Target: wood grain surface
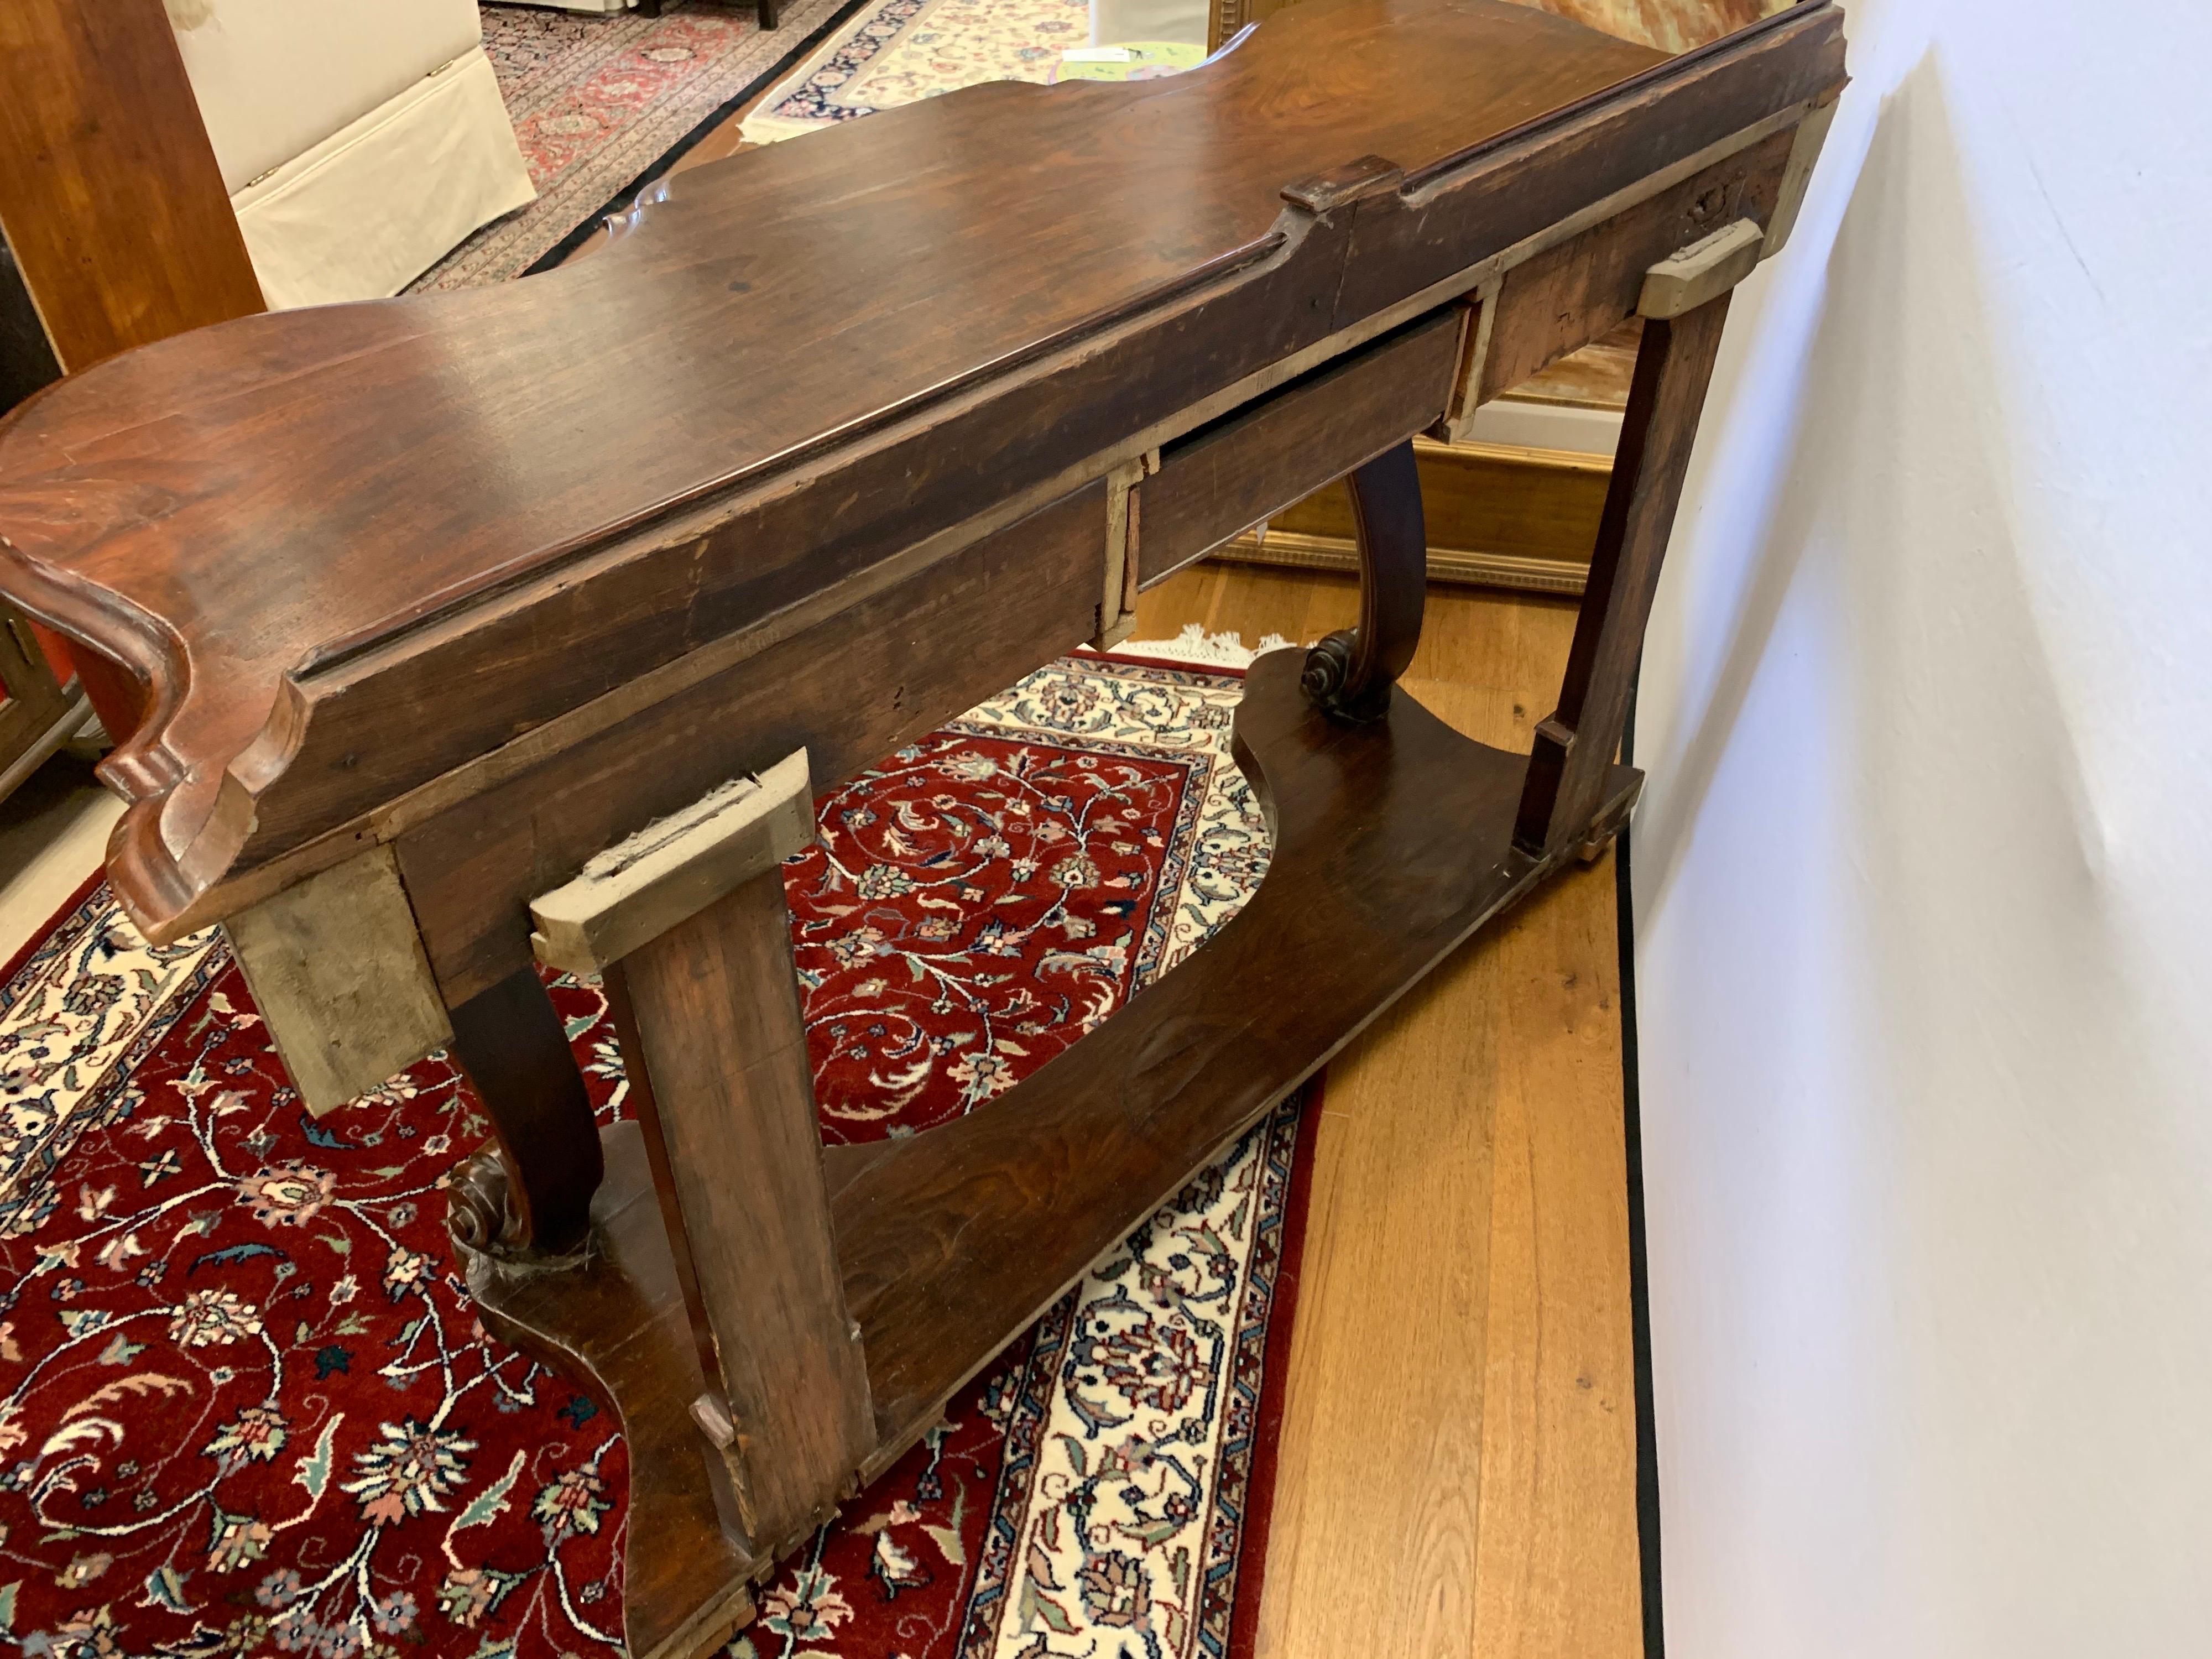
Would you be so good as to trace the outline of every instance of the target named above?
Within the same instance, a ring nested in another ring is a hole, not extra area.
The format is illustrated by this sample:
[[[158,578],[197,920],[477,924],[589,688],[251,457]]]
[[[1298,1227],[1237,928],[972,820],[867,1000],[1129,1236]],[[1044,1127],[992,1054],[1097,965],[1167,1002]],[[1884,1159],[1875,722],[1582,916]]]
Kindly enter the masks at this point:
[[[1297,501],[1317,471],[1346,475],[1383,449],[1431,424],[1443,405],[1456,358],[1462,318],[1445,310],[1432,313],[1390,337],[1309,375],[1163,449],[1158,473],[1138,486],[1142,505],[1136,544],[1139,587],[1152,585],[1249,526]]]
[[[1645,321],[1633,385],[1582,605],[1554,712],[1538,723],[1516,832],[1516,842],[1533,851],[1583,834],[1620,744],[1650,615],[1731,296],[1727,290],[1680,317]]]
[[[794,1548],[824,1520],[874,1446],[874,1425],[859,1343],[841,1291],[781,867],[772,867],[623,959],[627,1018],[620,1025],[629,1075],[648,1079],[707,1320],[712,1331],[735,1442],[726,1449],[745,1534],[763,1554]]]
[[[1558,862],[1530,860],[1511,847],[1510,823],[1526,757],[1468,742],[1401,693],[1381,718],[1357,725],[1314,710],[1298,688],[1306,653],[1284,650],[1262,658],[1249,673],[1232,730],[1238,760],[1267,808],[1275,846],[1266,881],[1237,916],[1176,971],[1135,994],[1110,1020],[1000,1098],[922,1136],[825,1152],[847,1298],[863,1335],[880,1443],[867,1468],[879,1470],[927,1427],[947,1397],[1188,1175],[1321,1065],[1443,956],[1540,882]],[[1638,775],[1616,767],[1607,811],[1632,798]]]
[[[1841,82],[1841,40],[1832,9],[1813,4],[1674,60],[1496,0],[1312,0],[1204,70],[1154,83],[983,86],[681,173],[623,238],[592,258],[501,288],[242,319],[132,353],[33,398],[0,428],[0,589],[127,665],[149,686],[149,716],[106,774],[131,801],[113,860],[118,892],[156,938],[220,911],[222,884],[327,836],[359,836],[369,811],[577,707],[1000,507],[1046,501],[1212,414],[1207,400],[1351,346],[1474,285],[1483,263],[1804,108]]]
[[[0,12],[0,222],[59,367],[74,374],[134,346],[263,309],[263,301],[161,0],[9,0]]]

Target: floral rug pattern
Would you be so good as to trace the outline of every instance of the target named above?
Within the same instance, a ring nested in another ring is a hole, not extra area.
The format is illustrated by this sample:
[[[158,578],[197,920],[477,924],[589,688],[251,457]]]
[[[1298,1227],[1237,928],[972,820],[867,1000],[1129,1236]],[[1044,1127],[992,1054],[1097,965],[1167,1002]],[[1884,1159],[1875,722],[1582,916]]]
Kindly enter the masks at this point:
[[[750,143],[769,143],[823,128],[882,109],[908,104],[983,82],[1012,80],[1044,83],[1051,79],[1065,48],[1083,46],[1089,38],[1089,0],[870,0],[860,12],[745,117],[740,131]]]
[[[541,1656],[618,1652],[627,1462],[619,1428],[581,1392],[487,1336],[475,1319],[444,1235],[444,1176],[487,1133],[471,1094],[441,1056],[319,1122],[306,1118],[217,935],[151,948],[94,887],[0,985],[0,1636],[34,1659],[236,1654]],[[1269,1348],[1296,1273],[1298,1109],[1291,1101],[1189,1184],[955,1401],[944,1423],[844,1511],[763,1594],[760,1618],[731,1648],[744,1658],[1135,1654],[1177,1659],[1227,1653],[1266,1505]],[[786,869],[825,1133],[850,1139],[909,1132],[973,1109],[1034,1068],[1219,927],[1257,884],[1267,852],[1258,808],[1227,755],[1235,676],[1077,657],[1053,665],[821,802],[822,842]],[[562,979],[551,989],[603,1113],[620,1115],[626,1090],[596,985]]]
[[[483,42],[538,198],[533,203],[479,230],[410,285],[410,291],[486,285],[519,276],[591,220],[719,111],[765,81],[848,0],[790,0],[775,32],[760,30],[751,0],[669,0],[663,15],[586,13],[502,3],[483,6]]]

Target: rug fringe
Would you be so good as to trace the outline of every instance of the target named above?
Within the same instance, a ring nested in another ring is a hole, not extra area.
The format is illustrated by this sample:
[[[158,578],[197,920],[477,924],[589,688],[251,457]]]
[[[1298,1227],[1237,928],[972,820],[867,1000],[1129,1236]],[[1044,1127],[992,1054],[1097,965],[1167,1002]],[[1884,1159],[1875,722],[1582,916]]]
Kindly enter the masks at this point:
[[[1174,639],[1152,640],[1129,640],[1115,647],[1115,653],[1152,658],[1206,666],[1247,669],[1258,656],[1297,643],[1274,632],[1265,635],[1255,647],[1244,647],[1239,632],[1208,634],[1201,623],[1188,623]]]

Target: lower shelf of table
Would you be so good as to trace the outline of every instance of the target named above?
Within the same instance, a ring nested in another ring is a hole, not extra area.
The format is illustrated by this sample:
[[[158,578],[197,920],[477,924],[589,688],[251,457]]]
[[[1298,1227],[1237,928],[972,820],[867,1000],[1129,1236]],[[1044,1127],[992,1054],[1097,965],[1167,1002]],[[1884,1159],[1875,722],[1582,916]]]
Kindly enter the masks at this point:
[[[1255,663],[1235,720],[1236,754],[1267,809],[1275,848],[1265,882],[1241,913],[1194,956],[1017,1088],[958,1121],[909,1139],[827,1151],[824,1158],[848,1306],[862,1330],[878,1440],[860,1476],[872,1479],[935,1422],[948,1398],[1158,1204],[1458,945],[1548,875],[1567,852],[1539,860],[1513,850],[1510,836],[1528,759],[1462,738],[1400,690],[1385,721],[1351,726],[1315,713],[1297,690],[1302,653],[1291,651]],[[628,1645],[636,1659],[702,1653],[751,1612],[747,1581],[770,1564],[748,1558],[719,1527],[707,1443],[689,1415],[702,1382],[635,1126],[607,1131],[608,1168],[585,1265],[551,1272],[476,1259],[470,1277],[489,1327],[584,1382],[617,1412],[629,1438],[632,1488],[626,1578]],[[1590,830],[1617,825],[1633,799],[1640,775],[1622,767]]]

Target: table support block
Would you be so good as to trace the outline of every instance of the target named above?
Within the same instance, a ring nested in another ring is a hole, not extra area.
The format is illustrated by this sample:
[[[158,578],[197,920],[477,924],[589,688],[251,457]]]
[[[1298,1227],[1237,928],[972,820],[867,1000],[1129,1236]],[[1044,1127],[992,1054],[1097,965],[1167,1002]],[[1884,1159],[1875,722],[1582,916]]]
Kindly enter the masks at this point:
[[[696,1402],[701,1428],[727,1459],[744,1534],[757,1553],[775,1556],[793,1547],[833,1511],[875,1446],[872,1411],[857,1328],[847,1312],[823,1172],[822,1156],[780,867],[773,866],[617,963],[627,1017],[619,1024],[631,1088],[647,1091],[639,1115],[658,1121],[700,1297],[718,1358],[723,1396]]]

